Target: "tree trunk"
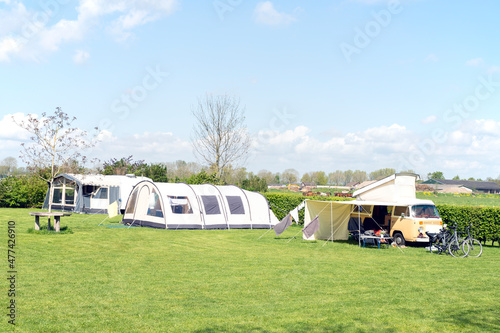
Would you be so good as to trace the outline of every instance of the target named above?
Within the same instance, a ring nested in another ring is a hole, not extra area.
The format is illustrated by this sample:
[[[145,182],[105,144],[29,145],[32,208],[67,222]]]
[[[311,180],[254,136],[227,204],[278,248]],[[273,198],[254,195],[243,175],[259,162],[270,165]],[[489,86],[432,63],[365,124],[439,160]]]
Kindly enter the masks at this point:
[[[51,179],[51,181],[49,183],[49,194],[48,209],[49,214],[52,210],[53,194],[54,189],[53,188],[53,179]]]

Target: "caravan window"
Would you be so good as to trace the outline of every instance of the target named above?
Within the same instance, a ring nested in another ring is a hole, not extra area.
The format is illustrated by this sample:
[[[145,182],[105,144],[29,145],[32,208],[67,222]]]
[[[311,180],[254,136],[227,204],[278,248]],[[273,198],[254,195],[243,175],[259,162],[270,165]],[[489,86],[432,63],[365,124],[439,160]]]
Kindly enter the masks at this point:
[[[240,196],[226,196],[231,214],[245,214],[244,206]]]
[[[218,201],[216,196],[214,195],[203,195],[201,196],[204,206],[206,215],[212,215],[221,214],[221,213]]]
[[[150,216],[163,217],[163,213],[161,208],[160,199],[160,198],[155,189],[154,188],[152,192],[150,195],[148,209],[148,215]]]
[[[177,214],[192,214],[193,212],[190,202],[188,197],[184,196],[168,196],[170,205],[172,210],[172,213]]]

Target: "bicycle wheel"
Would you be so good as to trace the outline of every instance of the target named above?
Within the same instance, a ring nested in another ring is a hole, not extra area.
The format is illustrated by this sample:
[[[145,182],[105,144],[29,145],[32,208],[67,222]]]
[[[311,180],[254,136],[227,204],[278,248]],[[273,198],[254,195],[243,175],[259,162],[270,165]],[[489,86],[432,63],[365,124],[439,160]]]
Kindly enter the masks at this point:
[[[454,257],[464,257],[468,255],[469,249],[469,244],[463,240],[461,239],[457,239],[451,241],[448,246],[448,252]]]
[[[468,256],[474,257],[478,257],[481,256],[483,249],[481,243],[477,240],[472,238],[467,241],[469,248]]]

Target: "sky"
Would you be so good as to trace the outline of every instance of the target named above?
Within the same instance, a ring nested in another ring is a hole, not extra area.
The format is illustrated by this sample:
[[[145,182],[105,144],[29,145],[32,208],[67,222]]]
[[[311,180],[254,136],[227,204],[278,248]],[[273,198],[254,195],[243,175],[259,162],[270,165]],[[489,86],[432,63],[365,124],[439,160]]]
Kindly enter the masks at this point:
[[[232,96],[239,99],[246,116],[245,122],[252,139],[252,148],[244,163],[234,163],[256,173],[263,169],[278,173],[292,167],[301,174],[312,171],[359,170],[370,172],[386,167],[401,171],[412,170],[424,177],[430,172],[441,171],[446,178],[496,178],[500,176],[500,26],[498,1],[405,0],[281,1],[214,0],[206,1],[158,0],[50,0],[30,1],[0,0],[0,159],[20,156],[20,143],[29,142],[29,134],[13,123],[12,116],[19,120],[30,114],[52,113],[56,107],[77,118],[75,125],[86,131],[99,126],[101,142],[87,155],[104,160],[130,156],[151,163],[196,160],[191,143],[195,121],[192,111],[199,100],[208,94]]]

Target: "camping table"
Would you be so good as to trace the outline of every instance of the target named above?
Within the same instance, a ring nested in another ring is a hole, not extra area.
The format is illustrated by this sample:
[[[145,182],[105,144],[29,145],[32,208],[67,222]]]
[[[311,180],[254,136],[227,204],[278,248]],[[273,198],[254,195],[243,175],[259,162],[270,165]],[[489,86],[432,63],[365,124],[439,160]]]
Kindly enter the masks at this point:
[[[72,213],[54,212],[32,212],[28,213],[32,216],[35,216],[35,230],[40,230],[39,219],[41,217],[48,217],[48,225],[47,229],[49,230],[51,229],[50,222],[50,217],[54,216],[54,228],[56,232],[60,232],[60,217],[63,216],[70,216],[71,214]]]
[[[362,233],[359,237],[363,242],[363,249],[365,246],[366,239],[373,239],[377,242],[378,246],[379,250],[380,249],[380,245],[382,240],[386,240],[387,248],[389,245],[389,240],[390,242],[393,238],[388,236],[384,236],[368,235],[362,235]]]

